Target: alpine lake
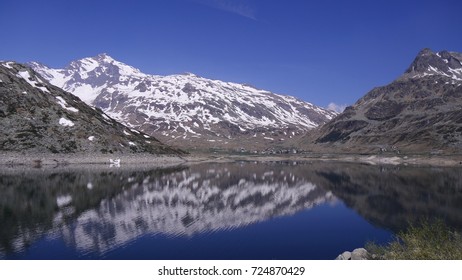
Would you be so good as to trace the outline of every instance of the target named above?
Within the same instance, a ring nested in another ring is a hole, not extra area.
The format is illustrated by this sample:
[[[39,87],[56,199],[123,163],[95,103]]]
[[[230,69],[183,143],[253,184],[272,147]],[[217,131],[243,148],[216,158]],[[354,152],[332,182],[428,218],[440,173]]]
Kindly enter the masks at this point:
[[[442,219],[453,228],[462,229],[462,168],[422,167],[323,162],[297,162],[291,161],[269,162],[240,161],[231,163],[206,163],[164,168],[144,166],[119,166],[99,165],[46,167],[42,168],[4,166],[0,168],[0,259],[136,259],[318,259],[335,259],[340,253],[364,246],[369,241],[384,245],[392,240],[395,233],[422,219]]]

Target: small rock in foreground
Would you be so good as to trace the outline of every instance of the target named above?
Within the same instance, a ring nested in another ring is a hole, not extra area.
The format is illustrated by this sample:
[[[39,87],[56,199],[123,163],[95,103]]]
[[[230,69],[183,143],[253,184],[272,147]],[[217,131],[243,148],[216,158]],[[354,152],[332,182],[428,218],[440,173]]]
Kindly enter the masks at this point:
[[[336,260],[350,260],[351,258],[351,252],[347,251],[344,252],[337,257]]]
[[[353,251],[353,252],[346,251],[339,255],[335,260],[366,260],[369,258],[369,254],[366,249],[362,248],[358,248],[354,250]]]

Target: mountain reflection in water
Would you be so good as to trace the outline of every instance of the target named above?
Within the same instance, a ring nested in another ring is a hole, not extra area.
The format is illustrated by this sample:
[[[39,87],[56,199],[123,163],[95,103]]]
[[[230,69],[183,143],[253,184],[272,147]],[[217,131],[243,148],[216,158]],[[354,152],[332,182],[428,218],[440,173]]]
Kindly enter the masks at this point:
[[[462,228],[462,173],[460,169],[393,167],[370,166],[353,164],[313,163],[296,164],[292,162],[280,163],[263,163],[242,162],[221,164],[205,164],[166,169],[132,168],[113,168],[31,169],[3,169],[0,173],[0,256],[7,257],[11,254],[24,252],[40,238],[62,239],[66,246],[84,253],[102,254],[130,243],[141,237],[162,235],[171,238],[196,236],[205,233],[231,231],[278,217],[288,217],[303,210],[314,208],[325,203],[334,204],[339,201],[360,214],[366,221],[374,226],[396,231],[423,217],[441,217],[454,227]]]

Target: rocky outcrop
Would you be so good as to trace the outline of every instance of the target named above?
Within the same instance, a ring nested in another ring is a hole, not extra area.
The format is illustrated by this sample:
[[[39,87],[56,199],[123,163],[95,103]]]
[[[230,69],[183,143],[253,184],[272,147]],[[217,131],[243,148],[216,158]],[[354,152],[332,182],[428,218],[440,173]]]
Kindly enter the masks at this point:
[[[367,250],[363,248],[356,248],[358,249],[354,249],[352,252],[346,251],[339,255],[335,260],[366,260],[370,259],[370,256]]]
[[[182,153],[163,144],[153,137],[122,125],[101,111],[88,106],[77,97],[50,84],[29,67],[12,62],[0,62],[0,128],[0,151],[5,152],[33,153],[68,154],[82,153],[89,154],[127,154],[136,153],[159,154],[177,154]]]
[[[344,112],[311,134],[301,145],[312,151],[324,151],[358,153],[380,153],[387,152],[396,153],[445,154],[462,153],[462,73],[461,54],[453,52],[444,51],[436,53],[426,49],[421,51],[405,73],[391,84],[373,89],[352,106],[346,108]]]

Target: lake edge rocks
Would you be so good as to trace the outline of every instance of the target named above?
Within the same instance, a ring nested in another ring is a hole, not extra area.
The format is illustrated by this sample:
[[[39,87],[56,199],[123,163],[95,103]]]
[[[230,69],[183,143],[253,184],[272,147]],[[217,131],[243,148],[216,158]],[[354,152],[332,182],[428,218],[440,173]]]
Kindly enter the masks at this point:
[[[358,249],[354,249],[351,253],[350,251],[346,251],[339,255],[335,260],[367,260],[371,259],[371,257],[369,253],[366,249],[362,248],[356,248]]]

